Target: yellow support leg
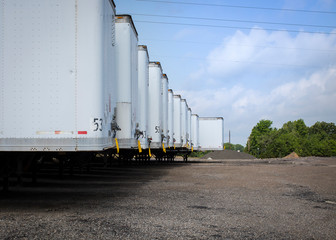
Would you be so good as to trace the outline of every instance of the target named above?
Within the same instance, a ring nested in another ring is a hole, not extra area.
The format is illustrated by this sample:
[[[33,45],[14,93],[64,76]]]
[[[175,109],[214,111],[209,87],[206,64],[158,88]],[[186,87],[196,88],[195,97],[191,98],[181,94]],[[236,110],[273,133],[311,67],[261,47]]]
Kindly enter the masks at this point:
[[[138,140],[138,147],[139,153],[142,153],[142,148],[141,147],[140,140]]]
[[[119,153],[119,146],[117,138],[115,138],[116,145],[117,149],[117,153]]]

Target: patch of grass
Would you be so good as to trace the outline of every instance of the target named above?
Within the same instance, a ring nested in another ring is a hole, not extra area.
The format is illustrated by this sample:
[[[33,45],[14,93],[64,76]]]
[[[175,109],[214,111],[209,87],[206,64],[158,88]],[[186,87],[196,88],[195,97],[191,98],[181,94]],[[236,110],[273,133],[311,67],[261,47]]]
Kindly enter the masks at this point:
[[[206,151],[196,151],[192,152],[189,156],[190,157],[200,158],[207,154],[208,153],[213,151],[208,150]]]

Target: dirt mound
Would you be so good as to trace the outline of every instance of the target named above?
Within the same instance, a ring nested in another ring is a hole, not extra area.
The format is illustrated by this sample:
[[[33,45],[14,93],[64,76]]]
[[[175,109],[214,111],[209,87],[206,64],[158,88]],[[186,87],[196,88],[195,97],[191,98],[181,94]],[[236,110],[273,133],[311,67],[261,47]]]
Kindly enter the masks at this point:
[[[232,150],[225,150],[221,151],[214,151],[207,154],[202,157],[202,159],[209,159],[207,158],[216,159],[255,159],[255,157],[249,154],[243,152],[239,152]]]
[[[283,158],[285,159],[294,159],[299,158],[298,154],[294,152],[293,152],[288,155]]]

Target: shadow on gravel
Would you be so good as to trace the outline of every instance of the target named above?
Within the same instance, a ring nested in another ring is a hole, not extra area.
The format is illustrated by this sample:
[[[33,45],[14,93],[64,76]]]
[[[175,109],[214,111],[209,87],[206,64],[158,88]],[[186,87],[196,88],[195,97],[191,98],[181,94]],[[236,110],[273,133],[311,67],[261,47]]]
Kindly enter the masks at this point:
[[[323,203],[327,200],[325,199],[323,199],[320,195],[315,192],[314,192],[309,188],[308,187],[291,184],[287,184],[287,187],[291,190],[287,193],[283,194],[285,196],[296,197],[294,198],[305,200],[314,202],[319,203]]]
[[[269,164],[272,163],[268,160],[258,159],[215,159],[208,160],[206,159],[191,159],[187,161],[189,162],[187,163],[200,164],[216,164],[233,165],[237,165],[241,166],[246,165],[265,164]]]
[[[266,164],[271,165],[269,164],[276,165],[290,165],[294,164],[299,165],[322,166],[335,166],[336,160],[335,162],[335,157],[326,157],[322,158],[316,157],[305,157],[301,158],[274,158],[256,159],[258,158],[250,159],[238,159],[234,158],[230,159],[231,158],[215,159],[211,159],[195,158],[188,160],[188,163],[196,163],[217,164],[238,165],[240,166],[247,165]],[[325,161],[322,164],[321,161]]]
[[[185,166],[185,163],[155,163],[145,166],[134,166],[103,168],[95,168],[88,172],[76,172],[71,176],[67,171],[61,178],[58,174],[58,169],[44,169],[39,172],[36,183],[32,183],[30,178],[24,178],[23,183],[18,184],[15,178],[11,178],[11,184],[9,192],[5,193],[0,191],[0,211],[5,209],[9,210],[30,209],[46,209],[44,208],[58,209],[74,207],[79,204],[88,204],[88,202],[97,202],[106,198],[112,201],[115,199],[118,200],[129,196],[142,186],[151,181],[156,181],[166,174],[169,169]]]

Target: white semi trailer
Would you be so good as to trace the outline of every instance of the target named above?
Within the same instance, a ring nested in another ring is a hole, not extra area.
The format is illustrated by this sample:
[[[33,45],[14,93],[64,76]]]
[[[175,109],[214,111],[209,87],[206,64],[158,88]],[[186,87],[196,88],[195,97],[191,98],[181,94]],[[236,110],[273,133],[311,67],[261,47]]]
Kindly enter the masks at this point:
[[[149,57],[148,53],[147,46],[141,45],[138,48],[138,106],[139,112],[138,110],[139,124],[139,130],[143,133],[139,137],[140,142],[142,148],[148,148],[148,107],[149,101],[148,103],[149,75],[149,70],[148,72],[149,64]]]
[[[179,148],[182,147],[182,128],[181,109],[181,96],[179,95],[175,95],[173,96],[174,106],[174,136],[175,140],[174,142],[174,146]]]
[[[162,79],[162,89],[161,87],[162,94],[161,92],[162,100],[162,127],[161,131],[163,142],[167,147],[168,139],[168,87],[169,81],[168,83],[168,78],[167,74],[163,74]]]
[[[186,133],[187,141],[187,148],[191,149],[191,118],[192,112],[191,108],[188,108],[187,115],[187,122],[186,127],[187,125],[186,129],[187,135]]]
[[[174,94],[172,89],[169,89],[168,92],[168,147],[174,147]]]
[[[194,151],[195,151],[199,150],[199,116],[196,114],[192,114],[191,117],[191,144]]]
[[[188,107],[186,99],[181,99],[181,139],[182,145],[183,147],[187,147],[187,121]]]
[[[221,117],[199,117],[199,146],[200,144],[199,150],[223,150],[224,144],[224,119]]]
[[[162,147],[162,131],[161,133],[162,127],[162,98],[161,94],[162,84],[162,68],[160,62],[149,62],[149,93],[148,97],[149,103],[148,111],[149,115],[148,128],[148,136],[151,140],[150,147],[158,149]]]
[[[137,114],[138,108],[138,95],[137,97],[138,89],[138,35],[132,19],[130,15],[117,15],[115,23],[116,33],[116,61],[117,65],[116,72],[117,101],[116,122],[120,129],[117,133],[116,137],[118,142],[119,148],[124,149],[137,148],[138,146],[137,141],[140,136],[139,121]]]
[[[99,151],[116,146],[113,136],[117,130],[113,121],[116,106],[115,69],[115,6],[112,0],[61,1],[43,0],[25,1],[2,0],[0,15],[0,33],[0,151],[9,152],[54,152]]]

